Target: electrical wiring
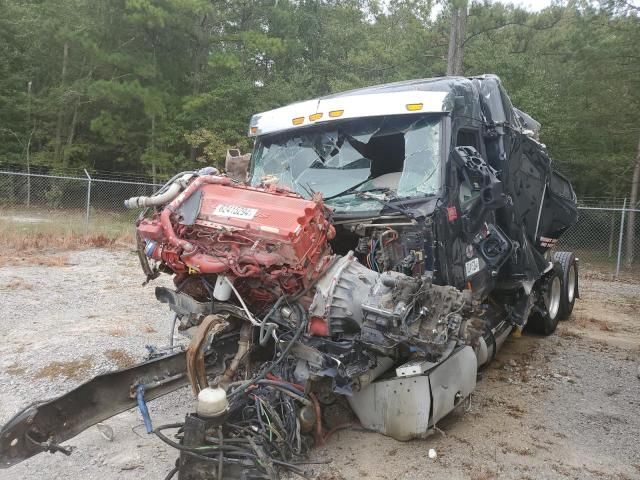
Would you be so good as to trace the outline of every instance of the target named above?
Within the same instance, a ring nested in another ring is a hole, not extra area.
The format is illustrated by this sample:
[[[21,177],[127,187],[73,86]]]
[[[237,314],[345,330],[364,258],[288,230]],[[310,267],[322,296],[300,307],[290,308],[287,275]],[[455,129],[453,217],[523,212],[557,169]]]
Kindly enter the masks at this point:
[[[269,478],[270,468],[283,469],[306,478],[306,473],[296,464],[305,464],[306,456],[310,444],[301,438],[300,425],[297,415],[298,405],[312,405],[312,401],[293,384],[280,379],[280,376],[271,375],[269,379],[259,379],[231,399],[228,416],[221,427],[210,427],[206,434],[202,445],[188,446],[179,443],[181,433],[185,427],[185,423],[175,423],[158,427],[153,431],[162,441],[186,455],[211,464],[213,473],[222,471],[229,475],[228,468],[243,469],[249,478]],[[177,441],[172,440],[164,432],[171,429],[178,429]],[[285,374],[278,369],[278,375]]]
[[[261,327],[262,323],[255,319],[255,318],[247,306],[242,297],[236,288],[230,280],[225,276],[224,279],[234,293],[236,297],[240,303],[244,311],[246,312],[248,320],[255,326]]]
[[[374,240],[373,242],[372,240],[371,259],[371,264],[373,268],[374,271],[379,272],[380,272],[380,267],[376,259],[376,257],[375,253],[377,249],[380,242],[379,240]]]
[[[295,305],[299,312],[301,318],[297,329],[291,339],[280,353],[280,355],[274,362],[269,365],[264,367],[261,371],[251,379],[246,381],[241,384],[234,390],[227,395],[232,398],[246,390],[250,385],[258,380],[263,379],[267,374],[271,372],[287,358],[287,354],[298,339],[307,326],[308,324],[308,318],[306,312],[303,307],[296,303]]]
[[[183,445],[185,424],[172,424],[158,427],[154,432],[162,441],[194,460],[211,464],[210,470],[213,478],[233,476],[234,469],[239,469],[246,473],[246,478],[277,478],[275,471],[281,469],[306,478],[306,472],[295,464],[304,464],[305,456],[312,443],[310,438],[301,433],[301,424],[297,414],[301,407],[313,406],[312,400],[305,394],[304,387],[290,381],[294,378],[292,365],[288,354],[306,329],[309,321],[306,309],[297,301],[313,287],[313,281],[302,291],[294,295],[283,295],[264,313],[252,314],[246,302],[230,278],[224,278],[237,300],[237,306],[232,314],[249,322],[260,330],[259,337],[265,342],[270,338],[274,339],[274,361],[264,363],[259,371],[247,380],[234,382],[228,385],[227,396],[229,403],[228,415],[220,426],[210,427],[202,438],[201,445]],[[203,278],[203,284],[212,299],[212,312],[219,303],[213,301],[213,285]],[[293,315],[283,319],[279,309],[283,304],[293,311]],[[169,429],[180,429],[173,440],[163,432]],[[331,268],[334,259],[324,268]],[[169,472],[172,477],[176,472]]]

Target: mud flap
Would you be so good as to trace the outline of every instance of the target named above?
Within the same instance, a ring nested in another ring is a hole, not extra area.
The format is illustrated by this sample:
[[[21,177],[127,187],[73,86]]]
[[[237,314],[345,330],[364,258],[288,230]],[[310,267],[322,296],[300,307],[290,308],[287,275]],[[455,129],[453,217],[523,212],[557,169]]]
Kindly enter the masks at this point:
[[[376,381],[353,395],[348,400],[352,408],[365,428],[390,436],[397,440],[404,441],[427,436],[434,425],[468,397],[476,387],[477,361],[472,348],[467,346],[454,353],[444,361],[423,374],[409,377],[398,377]]]

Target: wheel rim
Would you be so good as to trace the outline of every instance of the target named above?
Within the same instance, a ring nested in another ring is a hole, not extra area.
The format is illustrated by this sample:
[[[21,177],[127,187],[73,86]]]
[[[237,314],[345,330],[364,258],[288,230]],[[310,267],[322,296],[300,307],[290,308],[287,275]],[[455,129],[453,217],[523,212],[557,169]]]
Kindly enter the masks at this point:
[[[561,285],[559,276],[554,276],[550,284],[547,289],[545,296],[545,303],[547,307],[549,317],[552,319],[555,319],[557,315],[559,309],[561,292]]]
[[[575,293],[576,273],[575,264],[572,264],[569,270],[567,282],[568,282],[567,289],[567,298],[570,305],[573,302],[575,297]]]

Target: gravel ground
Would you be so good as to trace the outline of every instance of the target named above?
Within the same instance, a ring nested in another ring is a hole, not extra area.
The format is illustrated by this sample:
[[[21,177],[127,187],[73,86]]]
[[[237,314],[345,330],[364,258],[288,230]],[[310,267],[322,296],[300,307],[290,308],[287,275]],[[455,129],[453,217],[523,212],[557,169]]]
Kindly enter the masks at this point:
[[[528,335],[510,338],[493,363],[483,373],[468,409],[459,409],[439,424],[441,431],[424,440],[401,443],[377,434],[356,429],[335,433],[328,445],[312,452],[315,460],[332,462],[311,467],[313,479],[332,480],[361,478],[382,479],[419,479],[438,478],[479,480],[498,479],[640,479],[640,394],[640,285],[607,282],[589,277],[581,282],[581,298],[570,320],[562,323],[555,335],[545,338]],[[57,396],[97,374],[133,363],[145,356],[145,345],[165,346],[170,319],[169,310],[154,299],[153,285],[144,286],[136,257],[131,252],[94,249],[85,251],[40,255],[31,263],[29,256],[15,261],[19,266],[0,266],[0,318],[4,319],[0,358],[0,422],[4,423],[21,408],[34,401]],[[144,432],[140,415],[133,409],[104,422],[114,429],[114,441],[105,440],[94,426],[67,443],[77,448],[71,456],[41,454],[0,473],[0,479],[162,479],[173,464],[177,453]],[[150,403],[150,413],[156,424],[180,421],[194,402],[187,388]],[[426,454],[431,447],[439,454],[433,461]],[[168,276],[159,280],[159,284],[170,284]]]

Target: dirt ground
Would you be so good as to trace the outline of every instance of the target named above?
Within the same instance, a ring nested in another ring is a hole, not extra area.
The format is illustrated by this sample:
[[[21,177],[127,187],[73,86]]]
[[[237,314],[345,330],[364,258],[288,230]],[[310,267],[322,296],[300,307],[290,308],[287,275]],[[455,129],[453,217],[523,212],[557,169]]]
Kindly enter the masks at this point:
[[[562,323],[555,335],[546,338],[528,335],[510,338],[493,363],[483,373],[469,407],[455,412],[438,425],[441,431],[424,440],[401,443],[378,434],[355,429],[335,433],[327,446],[314,450],[312,459],[326,464],[308,466],[311,477],[319,480],[384,479],[640,479],[640,285],[582,278],[579,301],[570,320]],[[145,345],[166,346],[170,317],[169,310],[154,299],[153,285],[140,286],[143,279],[133,252],[94,249],[74,252],[5,257],[0,268],[0,314],[3,336],[0,346],[0,423],[31,402],[57,396],[100,372],[129,365],[145,356]],[[105,421],[116,433],[110,442],[94,426],[67,443],[76,447],[72,456],[41,454],[8,470],[0,470],[0,480],[37,479],[162,479],[173,465],[177,453],[146,432],[136,409]],[[149,404],[154,424],[180,421],[193,404],[190,391],[186,388]],[[437,451],[437,459],[427,457],[431,447]]]

